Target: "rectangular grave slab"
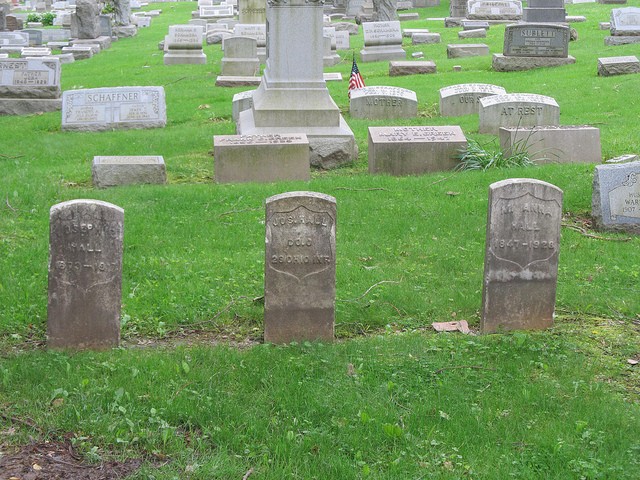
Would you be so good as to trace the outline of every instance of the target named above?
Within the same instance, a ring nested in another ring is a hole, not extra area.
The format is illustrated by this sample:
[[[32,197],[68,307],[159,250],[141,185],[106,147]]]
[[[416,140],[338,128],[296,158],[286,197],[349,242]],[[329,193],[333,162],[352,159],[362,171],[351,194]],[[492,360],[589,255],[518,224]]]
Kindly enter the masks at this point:
[[[498,135],[499,127],[518,127],[551,126],[559,126],[560,107],[553,98],[541,95],[515,93],[485,97],[480,99],[479,114],[479,133]]]
[[[539,164],[554,163],[593,163],[600,164],[602,160],[600,133],[599,128],[588,126],[548,126],[544,127],[514,127],[500,128],[499,135],[501,149],[507,157],[526,149],[531,159]]]
[[[548,183],[531,179],[509,179],[490,184],[486,237],[481,325],[481,333],[494,333],[502,331],[525,329],[544,329],[552,326],[555,306],[561,221],[562,217],[562,190]]]
[[[598,76],[609,76],[640,73],[640,62],[636,56],[620,56],[618,57],[608,57],[598,58]]]
[[[423,74],[435,74],[437,69],[436,64],[432,61],[391,61],[389,64],[389,76],[399,76]]]
[[[94,186],[101,188],[123,185],[140,184],[166,184],[166,170],[164,160],[162,156],[95,156],[93,160],[92,169],[92,177]]]
[[[166,123],[166,108],[164,87],[150,87],[132,86],[130,87],[119,87],[73,90],[63,91],[62,129],[78,131],[97,131],[115,129],[134,129],[164,127]]]
[[[502,87],[489,84],[460,84],[442,88],[439,90],[439,108],[441,116],[452,116],[475,115],[479,114],[479,103],[480,99],[488,96],[506,94],[506,90]]]
[[[486,56],[490,54],[488,45],[484,44],[448,44],[447,47],[447,58],[460,58],[478,56]]]
[[[265,229],[265,276],[264,341],[272,343],[283,343],[309,341],[332,341],[334,337],[335,320],[336,246],[336,202],[334,197],[314,192],[290,192],[270,197],[266,200]]]
[[[214,178],[217,183],[230,183],[253,182],[267,183],[285,180],[310,180],[309,143],[306,134],[272,134],[268,135],[217,135],[213,137],[215,166],[214,171]]]
[[[595,166],[592,197],[592,215],[597,229],[606,231],[623,232],[640,235],[640,161],[624,163],[600,165]]]
[[[96,200],[72,200],[52,206],[50,213],[50,248],[49,253],[47,343],[48,348],[95,349],[115,347],[119,344],[121,302],[124,211],[116,205]]]
[[[435,44],[441,42],[441,37],[439,33],[414,33],[411,37],[412,41],[412,45],[429,44]]]
[[[568,49],[570,33],[569,27],[563,25],[543,24],[517,24],[505,26],[505,31],[503,56],[551,57],[559,57],[566,58],[568,55]]]
[[[483,29],[475,29],[473,30],[466,30],[459,32],[458,33],[458,38],[462,39],[469,38],[486,38],[487,36],[487,30]]]
[[[417,97],[415,92],[403,88],[383,86],[374,86],[356,89],[351,91],[350,104],[350,114],[352,118],[382,119],[405,118],[412,118],[417,116]]]
[[[368,127],[368,143],[369,141],[368,157],[369,173],[374,174],[386,174],[397,176],[418,175],[431,172],[453,170],[459,162],[459,155],[467,146],[467,140],[459,126],[410,126],[408,127]]]

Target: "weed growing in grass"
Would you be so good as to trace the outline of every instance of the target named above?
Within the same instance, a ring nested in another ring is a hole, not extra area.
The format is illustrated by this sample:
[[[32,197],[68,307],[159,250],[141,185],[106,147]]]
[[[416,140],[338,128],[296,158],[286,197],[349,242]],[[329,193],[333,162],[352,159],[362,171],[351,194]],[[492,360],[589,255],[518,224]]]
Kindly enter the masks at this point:
[[[523,141],[516,142],[509,153],[511,155],[506,155],[499,149],[488,150],[478,142],[473,139],[468,141],[467,149],[461,152],[459,165],[455,168],[460,171],[473,170],[480,170],[484,171],[491,168],[501,168],[524,167],[535,165],[533,161],[530,157],[527,148],[527,143]]]

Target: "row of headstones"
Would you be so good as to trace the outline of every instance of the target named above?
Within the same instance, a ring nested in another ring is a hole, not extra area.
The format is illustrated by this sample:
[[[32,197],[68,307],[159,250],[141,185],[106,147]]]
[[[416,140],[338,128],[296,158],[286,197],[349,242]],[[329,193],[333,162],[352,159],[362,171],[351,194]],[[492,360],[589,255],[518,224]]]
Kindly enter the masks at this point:
[[[542,329],[552,326],[555,305],[562,210],[562,190],[548,183],[531,179],[509,179],[490,185],[486,233],[482,304],[481,331],[487,333],[517,329]],[[96,200],[74,200],[52,206],[50,214],[50,241],[47,337],[50,348],[106,348],[118,345],[120,338],[124,212],[120,207]],[[331,341],[334,337],[336,281],[336,202],[334,197],[314,192],[291,192],[267,198],[265,219],[264,341],[276,343],[311,340]],[[640,233],[640,162],[614,166],[598,166],[594,181],[594,205],[619,223],[624,220],[633,233]]]
[[[490,185],[486,246],[481,329],[484,334],[502,330],[547,328],[552,325],[556,290],[562,206],[562,190],[548,183],[530,179],[510,179]],[[124,211],[118,206],[95,200],[74,200],[52,206],[50,216],[50,244],[47,333],[50,348],[106,348],[118,345],[120,337]],[[311,340],[331,341],[334,337],[336,281],[336,202],[334,197],[314,192],[291,192],[267,198],[265,219],[264,341],[276,343]]]

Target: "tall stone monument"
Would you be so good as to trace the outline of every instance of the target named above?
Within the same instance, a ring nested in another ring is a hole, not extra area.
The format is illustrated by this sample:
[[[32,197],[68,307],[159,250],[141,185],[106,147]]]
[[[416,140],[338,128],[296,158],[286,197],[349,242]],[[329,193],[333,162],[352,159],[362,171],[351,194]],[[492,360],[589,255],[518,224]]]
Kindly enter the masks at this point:
[[[334,340],[336,263],[336,202],[334,197],[314,192],[289,192],[271,197],[266,200],[265,235],[265,285],[264,338],[266,342],[287,343],[294,341],[321,340],[328,341]]]
[[[101,32],[99,17],[100,9],[96,1],[90,0],[77,0],[75,13],[72,17],[71,36],[80,39],[94,39],[100,36]]]
[[[48,305],[47,342],[49,348],[107,348],[117,346],[120,338],[120,326],[124,210],[115,205],[95,200],[72,200],[52,206],[50,214],[50,249],[48,283]]]
[[[397,0],[373,0],[373,9],[374,7],[373,21],[393,21],[398,20],[397,7]]]
[[[312,165],[324,168],[332,168],[349,162],[357,157],[357,148],[353,133],[341,115],[338,107],[329,94],[323,75],[323,0],[271,0],[267,5],[267,62],[260,86],[253,96],[252,109],[241,112],[237,126],[237,133],[242,135],[306,133],[310,144],[310,161]]]
[[[131,7],[130,0],[114,0],[115,11],[114,16],[114,20],[115,26],[113,30],[118,37],[126,37],[135,36],[137,32],[137,27],[131,23]]]

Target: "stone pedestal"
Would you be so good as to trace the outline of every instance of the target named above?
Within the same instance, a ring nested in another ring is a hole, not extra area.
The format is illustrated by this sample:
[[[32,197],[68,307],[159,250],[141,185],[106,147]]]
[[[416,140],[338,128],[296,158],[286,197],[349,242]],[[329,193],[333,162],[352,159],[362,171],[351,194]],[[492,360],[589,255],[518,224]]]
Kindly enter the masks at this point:
[[[357,157],[357,149],[353,133],[342,117],[338,108],[330,95],[323,77],[323,58],[322,3],[292,0],[287,3],[275,3],[267,5],[267,23],[268,47],[266,67],[259,87],[253,96],[253,108],[240,113],[237,131],[240,135],[305,133],[309,140],[311,152],[310,160],[312,165],[324,168],[332,168],[349,162]]]

